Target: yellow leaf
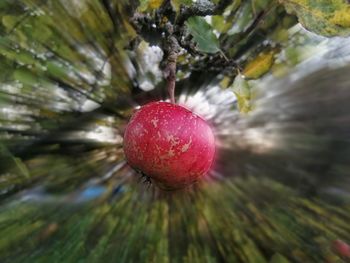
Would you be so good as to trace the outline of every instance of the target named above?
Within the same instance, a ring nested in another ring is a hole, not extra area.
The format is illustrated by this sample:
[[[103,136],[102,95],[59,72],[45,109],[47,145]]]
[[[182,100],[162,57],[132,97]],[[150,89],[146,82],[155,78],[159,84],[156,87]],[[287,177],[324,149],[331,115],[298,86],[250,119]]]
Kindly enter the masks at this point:
[[[148,4],[149,8],[151,9],[155,9],[159,8],[162,4],[163,0],[150,0]]]
[[[252,110],[251,103],[251,92],[249,84],[243,77],[240,73],[238,76],[236,76],[235,80],[232,86],[232,89],[237,99],[237,104],[238,108],[241,113],[247,113],[251,111]]]
[[[273,64],[274,60],[274,56],[275,52],[273,51],[269,51],[271,52],[265,52],[261,53],[253,60],[248,63],[243,71],[243,74],[245,78],[250,79],[256,79],[268,72]]]
[[[307,29],[317,34],[329,37],[336,36],[346,36],[350,35],[350,6],[348,0],[322,0],[324,1],[316,0],[279,0],[285,7],[287,12],[291,14],[295,14],[298,18],[299,22]]]
[[[339,10],[335,12],[334,13],[333,17],[330,20],[331,22],[335,24],[343,27],[350,28],[350,5],[345,9]]]
[[[220,85],[220,86],[223,90],[224,89],[228,88],[232,81],[230,77],[225,77],[221,80]]]

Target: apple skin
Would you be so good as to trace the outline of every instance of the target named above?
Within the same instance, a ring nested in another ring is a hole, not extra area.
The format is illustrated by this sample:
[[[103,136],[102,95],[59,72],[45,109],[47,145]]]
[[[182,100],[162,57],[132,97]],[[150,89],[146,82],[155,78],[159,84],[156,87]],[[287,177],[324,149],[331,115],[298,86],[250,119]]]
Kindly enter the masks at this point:
[[[341,240],[338,239],[333,242],[333,251],[337,254],[343,258],[349,258],[350,260],[350,245]]]
[[[215,155],[215,138],[212,130],[209,124],[203,119],[189,110],[179,105],[160,101],[147,104],[140,108],[132,117],[125,130],[124,137],[124,152],[127,160],[130,166],[148,176],[156,185],[165,190],[174,190],[184,188],[192,184],[202,178],[211,169]]]

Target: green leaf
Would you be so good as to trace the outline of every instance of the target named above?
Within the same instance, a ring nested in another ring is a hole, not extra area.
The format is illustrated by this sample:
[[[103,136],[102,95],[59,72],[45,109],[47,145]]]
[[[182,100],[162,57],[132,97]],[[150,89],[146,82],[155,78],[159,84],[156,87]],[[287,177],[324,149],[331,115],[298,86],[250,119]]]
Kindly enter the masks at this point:
[[[15,69],[13,76],[14,74],[14,79],[22,83],[23,84],[31,86],[34,86],[38,81],[37,77],[30,72],[30,71],[23,69],[17,69],[16,71]]]
[[[181,5],[188,6],[192,4],[192,0],[171,0],[171,3],[174,8],[178,13],[179,10]]]
[[[2,17],[2,23],[5,27],[7,31],[10,31],[16,24],[18,20],[18,17],[14,16],[6,15]]]
[[[187,20],[186,24],[191,35],[193,36],[194,40],[198,45],[198,49],[203,52],[210,53],[215,53],[219,51],[220,51],[219,44],[219,42],[217,38],[213,32],[213,28],[207,23],[203,17],[193,16],[195,17],[191,17]]]
[[[287,259],[282,255],[278,253],[277,253],[275,254],[274,254],[270,261],[270,263],[289,263],[288,259]]]
[[[15,165],[15,166],[20,173],[25,177],[28,178],[30,177],[30,173],[26,165],[21,159],[16,157],[9,151],[5,145],[1,144],[0,145],[0,157],[1,155],[5,156],[11,160],[12,160]]]
[[[282,0],[282,4],[283,3],[288,13],[295,14],[298,18],[299,22],[307,29],[315,33],[325,36],[329,37],[336,36],[345,36],[350,35],[350,3],[346,0]]]
[[[248,81],[244,79],[244,77],[240,74],[238,75],[237,75],[233,84],[232,89],[237,98],[238,108],[241,113],[247,113],[251,111],[251,90]]]
[[[237,15],[238,16],[237,19],[232,26],[232,27],[227,33],[230,35],[238,34],[242,32],[251,24],[253,19],[254,19],[253,5],[249,2],[251,1],[246,1],[242,3],[242,6]]]
[[[30,178],[30,174],[28,169],[26,165],[24,164],[20,158],[13,158],[14,161],[17,167],[21,173],[22,174],[27,178]]]

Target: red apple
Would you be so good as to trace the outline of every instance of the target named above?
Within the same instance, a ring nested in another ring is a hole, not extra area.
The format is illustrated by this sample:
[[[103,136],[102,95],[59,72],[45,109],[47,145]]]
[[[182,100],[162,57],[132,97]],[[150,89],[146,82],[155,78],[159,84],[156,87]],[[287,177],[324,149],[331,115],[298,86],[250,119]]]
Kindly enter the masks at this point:
[[[333,249],[335,253],[344,258],[350,258],[350,245],[341,240],[337,239],[338,240],[333,241]]]
[[[183,188],[192,184],[203,177],[207,173],[211,167],[214,159],[215,151],[215,139],[212,129],[206,121],[186,108],[175,104],[164,102],[152,102],[140,108],[132,117],[126,128],[124,136],[124,151],[129,165],[135,169],[150,177],[153,182],[163,189],[172,190]]]

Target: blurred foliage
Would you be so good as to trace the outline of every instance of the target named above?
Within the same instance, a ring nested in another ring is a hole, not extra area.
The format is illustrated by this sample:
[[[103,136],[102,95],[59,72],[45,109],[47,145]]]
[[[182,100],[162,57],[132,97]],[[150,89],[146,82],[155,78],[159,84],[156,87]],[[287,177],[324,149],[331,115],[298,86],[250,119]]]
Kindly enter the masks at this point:
[[[163,1],[161,0],[141,0],[138,9],[141,12],[150,11],[156,9],[160,7]]]
[[[252,93],[251,88],[247,80],[242,75],[238,75],[235,79],[232,89],[235,95],[236,95],[238,107],[241,113],[247,113],[251,111],[251,97]]]
[[[219,51],[220,49],[218,40],[213,31],[212,27],[206,22],[204,18],[196,16],[188,18],[187,23],[186,23],[189,31],[198,45],[198,50],[209,53],[215,53]]]
[[[219,148],[220,156],[229,160],[222,169],[225,178],[208,177],[208,181],[184,192],[174,193],[159,192],[154,186],[147,188],[125,162],[122,149],[122,137],[124,128],[135,107],[151,100],[166,99],[160,64],[163,54],[160,47],[163,37],[157,30],[169,21],[174,23],[184,8],[190,8],[194,1],[186,0],[168,0],[174,10],[160,18],[158,12],[166,1],[154,0],[129,1],[120,0],[0,0],[0,262],[69,262],[328,262],[341,262],[345,259],[332,250],[332,242],[339,238],[349,243],[349,205],[341,198],[327,202],[316,196],[308,198],[286,184],[278,183],[263,173],[258,179],[228,168],[241,157],[225,153],[225,147],[235,147],[224,140]],[[178,59],[177,90],[179,96],[200,97],[205,87],[220,86],[236,96],[227,106],[221,100],[215,101],[217,107],[223,104],[227,111],[213,113],[210,120],[224,125],[234,123],[237,117],[245,118],[256,109],[254,101],[259,86],[265,78],[286,76],[297,65],[314,55],[325,38],[314,36],[297,24],[298,19],[304,27],[318,34],[328,36],[349,34],[349,4],[345,1],[233,0],[219,13],[203,17],[190,16],[179,31],[184,32],[185,44]],[[160,23],[154,24],[146,22],[149,39],[141,39],[130,20],[137,13]],[[199,107],[208,108],[210,97],[223,90],[213,88]],[[341,173],[348,173],[346,165],[342,163],[335,168]],[[218,134],[236,131],[236,127],[229,126],[228,131],[223,128]],[[345,160],[349,153],[344,150],[337,153]],[[246,173],[253,173],[253,167],[248,167]],[[318,148],[326,147],[316,140]],[[218,0],[210,3],[217,4],[223,2]],[[243,115],[236,114],[237,107]]]
[[[311,31],[325,36],[346,36],[350,35],[350,3],[346,0],[321,0],[323,1],[315,0],[282,0],[282,3],[286,6],[287,12],[291,13],[296,14],[301,24]]]
[[[230,262],[342,262],[340,257],[332,252],[332,241],[337,237],[348,238],[350,231],[348,223],[350,207],[332,207],[319,200],[309,200],[298,197],[293,190],[275,182],[262,179],[247,178],[243,180],[239,179],[223,184],[216,183],[204,186],[200,191],[178,195],[169,202],[163,197],[156,197],[149,193],[141,192],[139,186],[131,183],[110,200],[112,194],[106,194],[90,203],[57,204],[51,202],[36,204],[31,200],[10,203],[1,209],[0,220],[1,226],[1,236],[7,236],[0,243],[0,255],[3,262],[46,262],[50,260],[54,262],[117,262],[218,262],[223,261]]]
[[[171,3],[174,8],[177,12],[179,11],[181,6],[188,6],[192,4],[192,0],[171,0]]]
[[[268,52],[260,53],[260,54],[246,65],[242,74],[243,74],[245,78],[254,79],[260,78],[263,75],[269,71],[273,64],[274,60],[274,56],[275,52],[274,51],[270,51]]]

